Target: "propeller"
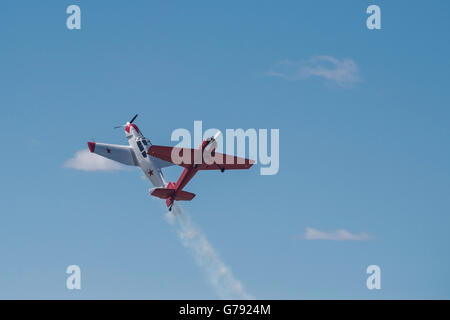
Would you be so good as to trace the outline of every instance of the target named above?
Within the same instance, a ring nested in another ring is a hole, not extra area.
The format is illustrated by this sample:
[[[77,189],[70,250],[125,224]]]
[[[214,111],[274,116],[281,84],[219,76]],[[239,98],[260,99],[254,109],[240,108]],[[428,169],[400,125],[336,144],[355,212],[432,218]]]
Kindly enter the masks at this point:
[[[134,121],[138,116],[138,114],[136,114],[128,123],[123,125],[115,126],[114,129],[125,127],[129,124],[133,123]]]
[[[220,130],[212,137],[213,140],[217,140],[218,137],[222,134]]]
[[[129,122],[130,124],[134,122],[134,121],[138,116],[138,114],[136,114]]]

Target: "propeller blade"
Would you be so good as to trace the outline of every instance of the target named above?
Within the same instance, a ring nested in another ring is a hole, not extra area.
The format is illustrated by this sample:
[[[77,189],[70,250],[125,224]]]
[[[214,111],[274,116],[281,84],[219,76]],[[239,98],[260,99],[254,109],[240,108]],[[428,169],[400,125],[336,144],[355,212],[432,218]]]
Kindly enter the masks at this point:
[[[120,128],[125,127],[125,125],[121,125],[119,126],[115,126],[114,129],[116,129]]]
[[[218,137],[222,134],[221,131],[218,131],[212,138],[214,139],[212,140],[217,140]]]
[[[137,118],[138,114],[136,114],[131,120],[129,123],[131,123],[129,124],[133,123],[133,121]]]

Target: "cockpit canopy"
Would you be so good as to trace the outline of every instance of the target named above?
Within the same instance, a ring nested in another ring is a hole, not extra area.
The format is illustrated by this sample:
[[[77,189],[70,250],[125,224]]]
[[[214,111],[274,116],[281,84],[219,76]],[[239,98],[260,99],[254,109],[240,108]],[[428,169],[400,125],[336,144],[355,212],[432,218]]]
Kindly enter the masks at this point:
[[[151,146],[151,142],[147,139],[143,137],[141,137],[136,139],[136,143],[143,157],[146,158],[147,156],[147,151],[150,146]]]

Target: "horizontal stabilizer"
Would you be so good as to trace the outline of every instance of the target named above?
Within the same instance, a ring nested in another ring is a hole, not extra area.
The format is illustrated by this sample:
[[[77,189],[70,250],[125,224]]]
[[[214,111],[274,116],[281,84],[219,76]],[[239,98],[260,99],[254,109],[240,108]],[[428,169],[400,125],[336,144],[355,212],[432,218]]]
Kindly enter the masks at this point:
[[[151,190],[151,195],[162,199],[166,199],[170,197],[174,194],[175,190],[174,189],[160,188],[155,188]]]
[[[181,201],[191,201],[195,196],[195,194],[185,191],[178,191],[178,192],[174,200]]]
[[[162,199],[166,199],[171,197],[175,197],[174,198],[173,200],[182,201],[188,201],[192,200],[195,196],[195,194],[185,191],[181,190],[176,193],[176,196],[175,193],[175,189],[163,188],[155,188],[151,190],[151,195]]]

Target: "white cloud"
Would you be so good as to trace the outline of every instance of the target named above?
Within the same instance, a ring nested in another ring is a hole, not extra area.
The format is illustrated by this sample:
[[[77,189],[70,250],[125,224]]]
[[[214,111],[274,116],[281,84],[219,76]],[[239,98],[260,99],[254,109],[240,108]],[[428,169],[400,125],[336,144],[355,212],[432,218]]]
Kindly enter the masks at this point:
[[[323,78],[328,81],[343,86],[362,81],[359,75],[358,67],[353,60],[348,58],[340,59],[330,56],[316,56],[306,61],[297,62],[289,60],[284,60],[277,63],[268,73],[269,76],[279,77],[284,79],[293,81],[303,79],[314,76]]]
[[[64,167],[85,171],[109,171],[124,170],[125,168],[124,166],[112,160],[105,158],[94,153],[91,153],[89,150],[85,149],[83,150],[77,151],[73,157],[69,159],[64,163]]]
[[[351,240],[356,241],[360,241],[369,240],[373,238],[366,233],[362,232],[358,234],[353,234],[348,231],[344,229],[340,229],[335,231],[329,232],[322,231],[309,227],[307,227],[304,235],[298,238],[309,240],[323,240],[344,241]]]

